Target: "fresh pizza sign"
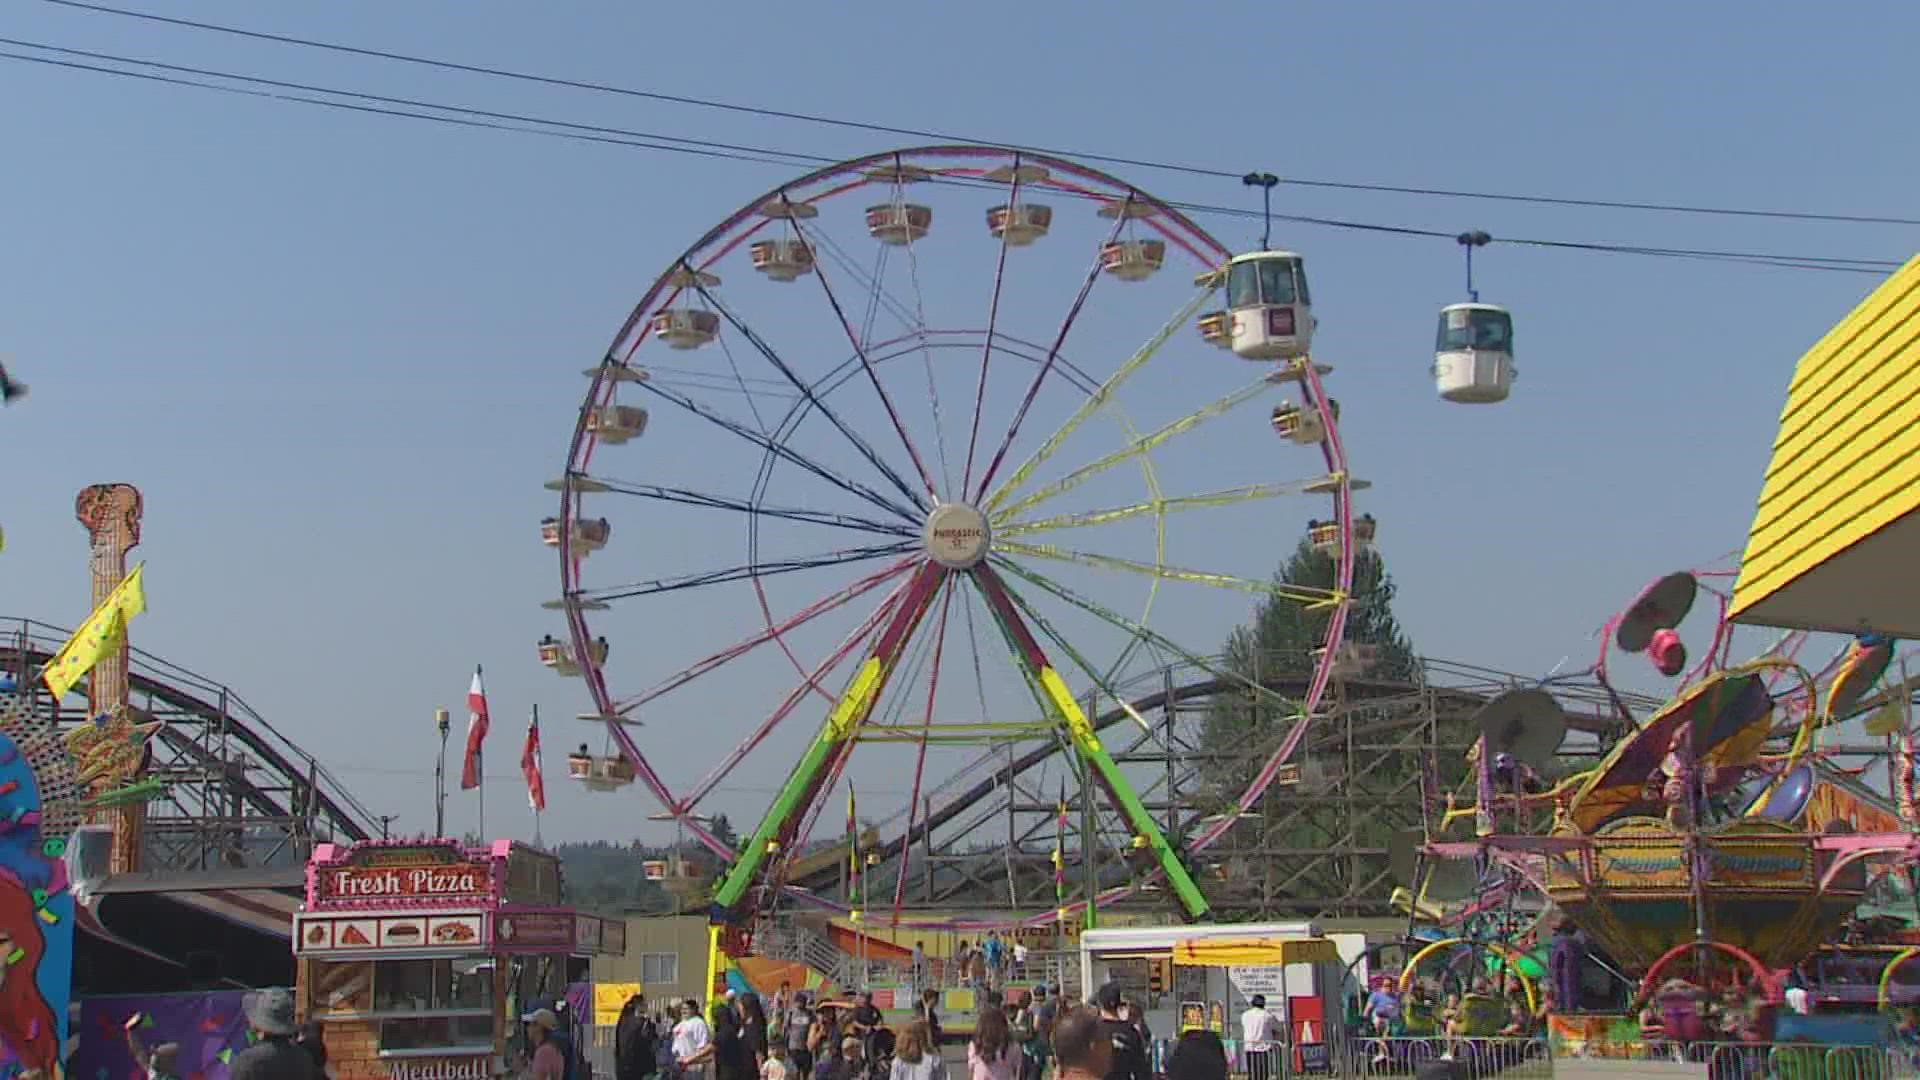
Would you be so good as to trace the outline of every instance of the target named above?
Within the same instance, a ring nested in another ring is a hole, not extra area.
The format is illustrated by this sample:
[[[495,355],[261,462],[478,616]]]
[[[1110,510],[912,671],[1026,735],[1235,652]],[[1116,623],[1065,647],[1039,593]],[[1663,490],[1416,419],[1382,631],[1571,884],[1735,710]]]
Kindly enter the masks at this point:
[[[391,901],[423,901],[438,904],[462,904],[492,901],[494,894],[492,867],[488,860],[471,858],[451,845],[431,845],[416,848],[388,847],[358,850],[345,861],[313,865],[314,900],[319,904],[340,903],[358,907],[377,906]]]

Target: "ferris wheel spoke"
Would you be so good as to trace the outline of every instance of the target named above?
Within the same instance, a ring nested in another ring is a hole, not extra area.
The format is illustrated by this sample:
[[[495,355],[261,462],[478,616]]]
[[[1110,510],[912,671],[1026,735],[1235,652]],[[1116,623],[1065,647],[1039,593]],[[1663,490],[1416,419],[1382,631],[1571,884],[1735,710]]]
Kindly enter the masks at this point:
[[[974,567],[969,575],[1012,642],[1014,658],[1037,672],[1039,683],[1086,768],[1090,769],[1134,834],[1154,856],[1189,915],[1196,918],[1206,913],[1209,903],[1111,755],[1105,749],[1091,723],[1021,617],[1005,585],[991,564],[983,563]]]
[[[982,346],[982,353],[960,495],[964,496],[970,486],[986,392],[995,331],[997,327],[1001,294],[1004,282],[1006,261],[1009,247],[1007,233],[1002,229],[989,307],[987,327]],[[1015,208],[1022,174],[1016,153],[1013,168],[1010,173],[1009,192],[1005,212],[1010,216]]]
[[[719,414],[688,397],[647,380],[638,383],[643,389],[743,438],[771,454],[789,462],[841,489],[910,522],[916,521],[918,515],[889,498],[856,481],[849,479],[791,449],[785,442]]]
[[[897,606],[907,590],[910,581],[903,581],[850,633],[828,657],[813,668],[788,694],[766,719],[721,762],[695,785],[683,801],[689,809],[702,800],[805,699],[810,691],[860,645],[867,641]]]
[[[759,578],[847,564],[909,552],[914,545],[910,542],[844,549],[812,556],[751,563],[718,570],[696,572],[674,577],[581,592],[582,599],[605,602],[628,599],[732,581]]]
[[[1102,525],[1149,515],[1213,508],[1304,493],[1314,486],[1315,481],[1245,485],[1187,496],[1168,497],[1119,506],[995,525],[995,537],[1007,537]]]
[[[1079,291],[1063,319],[1046,356],[1015,413],[1006,433],[984,472],[979,487],[972,497],[976,504],[990,487],[1043,383],[1054,365],[1064,344],[1101,273],[1104,263],[1101,251],[1118,236],[1125,226],[1129,216],[1124,211],[1116,216],[1113,229],[1096,253]],[[1128,202],[1133,200],[1129,193]]]
[[[742,900],[767,857],[770,842],[790,840],[793,825],[818,796],[830,759],[854,742],[852,736],[871,713],[881,693],[894,672],[907,645],[929,608],[947,571],[936,562],[922,562],[907,583],[906,592],[878,634],[877,641],[818,734],[798,762],[742,854],[716,888],[713,900],[722,909],[732,909]]]
[[[927,494],[938,497],[938,487],[927,467],[918,448],[910,437],[895,405],[881,382],[860,335],[855,329],[835,293],[824,269],[817,266],[814,276],[819,283],[825,298],[841,326],[881,404],[924,485]],[[796,235],[806,244],[812,242],[796,217],[792,222]],[[875,288],[877,293],[881,284],[876,279]]]
[[[1293,702],[1244,674],[1222,666],[1183,647],[1162,635],[1099,604],[1011,559],[993,557],[994,566],[1023,579],[1061,600],[1131,635],[1135,635],[1222,681],[1236,684],[1261,699],[1298,710]]]
[[[636,483],[605,478],[595,478],[612,492],[639,497],[794,521],[911,538],[917,533],[911,526],[847,514],[798,508],[769,506],[746,499],[724,497],[677,487]]]
[[[1208,420],[1219,417],[1259,395],[1268,388],[1267,380],[1262,378],[1130,442],[1124,447],[1071,472],[1050,484],[1038,488],[1005,508],[993,511],[989,502],[989,514],[996,523],[1072,490],[1099,474],[1144,454],[1180,435],[1189,432]]]
[[[931,407],[936,448],[941,471],[942,491],[953,491],[951,468],[945,436],[945,429],[941,399],[935,375],[918,260],[913,239],[909,236],[906,250],[909,267],[909,276],[914,295],[913,322],[910,329],[916,334]],[[876,298],[881,294],[876,286]]]
[[[952,575],[948,575],[943,585],[940,614],[935,631],[931,666],[922,725],[922,737],[917,750],[908,807],[907,833],[911,832],[920,798],[931,731],[953,595],[955,589]],[[911,857],[911,848],[902,844],[893,904],[896,919],[903,905]]]
[[[990,512],[1029,480],[1036,469],[1052,457],[1072,434],[1089,418],[1110,403],[1115,392],[1133,375],[1150,361],[1173,335],[1188,324],[1193,315],[1216,294],[1211,290],[1203,290],[1171,318],[1125,362],[1082,402],[1063,424],[988,498],[982,508]]]
[[[1026,619],[1085,674],[1096,687],[1114,701],[1123,712],[1140,727],[1147,737],[1159,741],[1157,731],[1133,706],[1126,696],[1115,689],[1110,683],[1108,676],[1103,674],[1061,634],[1050,623],[1024,596],[1001,579],[1001,587]]]
[[[701,284],[698,289],[701,296],[790,383],[811,408],[819,412],[837,430],[911,503],[922,510],[926,509],[925,499],[855,431],[844,422],[815,391],[812,385],[800,377],[773,348],[705,286]],[[856,339],[854,345],[871,378],[875,375]],[[918,455],[909,442],[909,451],[924,477],[926,469],[920,463]],[[835,303],[835,310],[845,326],[845,317]],[[849,325],[847,331],[851,340],[855,337]],[[901,430],[898,419],[894,416],[896,430]],[[890,415],[894,415],[889,401],[887,407]]]
[[[615,712],[624,716],[645,704],[679,688],[770,641],[794,630],[822,614],[839,608],[903,573],[917,561],[917,557],[908,557],[812,603],[788,618],[703,659],[643,692],[618,703]]]
[[[1161,564],[1157,565],[1110,555],[1011,541],[996,541],[996,548],[1005,553],[1143,575],[1161,580],[1180,581],[1270,596],[1298,603],[1310,610],[1335,605],[1342,597],[1337,591],[1288,585],[1270,580],[1251,579],[1217,572],[1194,570]]]

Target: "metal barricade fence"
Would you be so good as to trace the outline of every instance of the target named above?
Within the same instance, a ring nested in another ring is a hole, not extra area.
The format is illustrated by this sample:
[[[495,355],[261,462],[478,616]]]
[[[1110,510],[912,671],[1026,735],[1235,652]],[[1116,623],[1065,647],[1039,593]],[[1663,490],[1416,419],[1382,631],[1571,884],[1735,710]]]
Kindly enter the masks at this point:
[[[1552,1059],[1545,1039],[1510,1037],[1378,1037],[1351,1035],[1329,1049],[1329,1069],[1318,1074],[1346,1077],[1412,1077],[1428,1062],[1450,1060],[1453,1080],[1484,1080],[1497,1076],[1505,1080],[1549,1080],[1552,1075]],[[1276,1054],[1289,1076],[1298,1072],[1295,1056],[1283,1050]]]
[[[1920,1080],[1920,1049],[1909,1045],[1760,1044],[1717,1042],[1671,1043],[1658,1041],[1593,1045],[1581,1053],[1555,1055],[1544,1038],[1376,1037],[1352,1034],[1329,1047],[1324,1068],[1300,1069],[1301,1060],[1290,1047],[1277,1047],[1270,1060],[1274,1080],[1291,1080],[1295,1075],[1368,1079],[1414,1078],[1427,1063],[1448,1061],[1451,1080],[1550,1080],[1556,1075],[1556,1065],[1646,1062],[1650,1065],[1705,1065],[1709,1080]],[[1236,1062],[1236,1074],[1244,1075],[1244,1065]]]
[[[1769,1044],[1700,1041],[1688,1043],[1650,1041],[1594,1045],[1581,1054],[1564,1055],[1562,1060],[1671,1062],[1706,1066],[1711,1080],[1911,1080],[1920,1077],[1920,1068],[1911,1046],[1850,1044],[1835,1045],[1807,1043]]]

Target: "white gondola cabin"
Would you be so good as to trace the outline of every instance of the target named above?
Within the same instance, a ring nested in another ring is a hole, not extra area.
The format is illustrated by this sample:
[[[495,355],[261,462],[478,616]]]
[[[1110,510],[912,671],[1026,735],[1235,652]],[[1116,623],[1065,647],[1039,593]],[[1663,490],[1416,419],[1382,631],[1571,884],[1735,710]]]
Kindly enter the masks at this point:
[[[1229,311],[1220,310],[1202,314],[1197,320],[1197,328],[1203,340],[1219,348],[1232,348],[1232,315]]]
[[[644,407],[608,403],[595,408],[589,416],[588,429],[599,442],[611,445],[622,444],[644,433],[650,415]]]
[[[1494,403],[1507,399],[1514,376],[1512,323],[1511,312],[1497,305],[1474,302],[1450,305],[1440,310],[1433,373],[1439,395],[1445,400],[1458,403]]]
[[[604,518],[594,520],[574,520],[568,530],[571,551],[578,555],[602,549],[610,538],[611,530],[610,522]],[[561,522],[557,518],[549,517],[541,521],[542,540],[547,546],[560,547],[563,534]]]
[[[1232,314],[1232,348],[1238,356],[1254,360],[1293,359],[1309,354],[1315,326],[1302,256],[1286,251],[1260,251],[1235,256],[1229,263],[1226,283],[1228,304]]]
[[[750,254],[754,268],[772,281],[789,282],[814,271],[815,261],[811,247],[798,237],[791,236],[782,238],[758,241],[751,245]]]
[[[1165,261],[1166,243],[1158,239],[1128,239],[1105,242],[1101,250],[1102,267],[1106,272],[1123,281],[1135,282],[1145,280],[1161,269]]]
[[[1291,402],[1284,402],[1273,409],[1270,422],[1275,432],[1284,438],[1302,445],[1318,444],[1324,440],[1327,432],[1326,425],[1317,409],[1299,406]],[[1341,414],[1338,400],[1329,400],[1329,410],[1336,422]]]
[[[687,308],[668,308],[655,313],[651,321],[652,333],[672,348],[680,350],[696,349],[711,342],[718,333],[720,320],[716,312]]]
[[[1016,202],[1010,206],[1002,204],[987,209],[987,221],[991,234],[1011,247],[1027,246],[1048,233],[1053,215],[1052,208],[1043,204]]]
[[[591,754],[587,746],[583,744],[568,757],[569,775],[591,791],[604,792],[614,791],[633,782],[636,772],[633,765],[620,755],[598,756]]]
[[[869,233],[875,238],[886,244],[899,246],[920,240],[929,231],[933,214],[932,209],[923,205],[900,202],[893,202],[870,207],[866,210],[866,221]]]

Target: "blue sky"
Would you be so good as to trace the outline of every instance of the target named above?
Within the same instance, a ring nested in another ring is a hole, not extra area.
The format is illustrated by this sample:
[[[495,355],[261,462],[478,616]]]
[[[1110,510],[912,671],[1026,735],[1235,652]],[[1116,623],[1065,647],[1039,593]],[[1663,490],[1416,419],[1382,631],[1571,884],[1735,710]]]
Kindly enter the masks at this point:
[[[486,663],[496,712],[494,832],[531,833],[508,766],[529,704],[551,717],[549,747],[565,746],[586,695],[533,663],[532,640],[560,625],[537,605],[559,590],[553,557],[536,542],[590,366],[651,279],[707,228],[795,170],[392,119],[0,62],[8,168],[0,266],[0,349],[35,394],[0,418],[14,449],[4,503],[6,612],[71,626],[86,613],[86,541],[69,508],[83,484],[127,480],[144,489],[150,610],[135,627],[139,645],[226,682],[407,829],[431,822],[432,708],[459,705],[473,662]],[[1735,4],[1463,5],[1102,5],[571,5],[566,11],[500,3],[205,4],[183,9],[205,20],[481,64],[1014,142],[1303,177],[1618,199],[1911,216],[1917,151],[1891,127],[1920,13],[1882,4],[1821,12]],[[1459,253],[1447,242],[1283,225],[1275,240],[1307,254],[1347,445],[1401,592],[1398,612],[1424,653],[1520,672],[1585,661],[1593,630],[1648,578],[1740,547],[1792,363],[1876,278],[1494,245],[1479,262],[1484,297],[1514,307],[1522,377],[1509,404],[1477,409],[1440,404],[1428,378],[1434,309],[1461,296]],[[909,140],[441,72],[22,2],[5,19],[7,37],[209,68],[830,156],[855,156]],[[1914,229],[1638,213],[1281,187],[1282,211],[1505,236],[1898,259],[1914,250]],[[622,611],[613,680],[635,690],[673,671],[681,619],[712,635],[752,630],[747,607]],[[762,706],[718,695],[649,725],[642,741],[669,772],[704,773]],[[1296,507],[1189,540],[1168,557],[1261,577],[1289,548],[1306,513]],[[606,582],[695,570],[705,537],[638,513],[617,523]],[[549,838],[626,837],[656,808],[637,793],[597,802],[563,784],[551,749]],[[743,477],[663,427],[646,437],[677,479],[626,466],[631,478],[738,490]],[[1175,463],[1184,490],[1305,475],[1297,463],[1248,472],[1241,443],[1223,435],[1220,458]],[[1182,301],[1177,289],[1078,346],[1084,367],[1110,367]],[[1166,199],[1250,206],[1234,182],[1117,166],[1129,181]],[[1024,332],[1042,333],[1085,259],[1060,251],[1039,261]],[[1196,651],[1213,648],[1245,603],[1207,609],[1172,600],[1171,623]],[[753,761],[713,806],[749,818],[791,758]],[[969,305],[986,282],[977,260],[929,270],[928,289]],[[774,309],[795,347],[846,354],[836,328]],[[1236,249],[1257,238],[1245,219],[1200,220]],[[1234,370],[1159,417],[1166,420],[1240,384]],[[1183,332],[1178,347],[1197,365],[1226,363]]]

